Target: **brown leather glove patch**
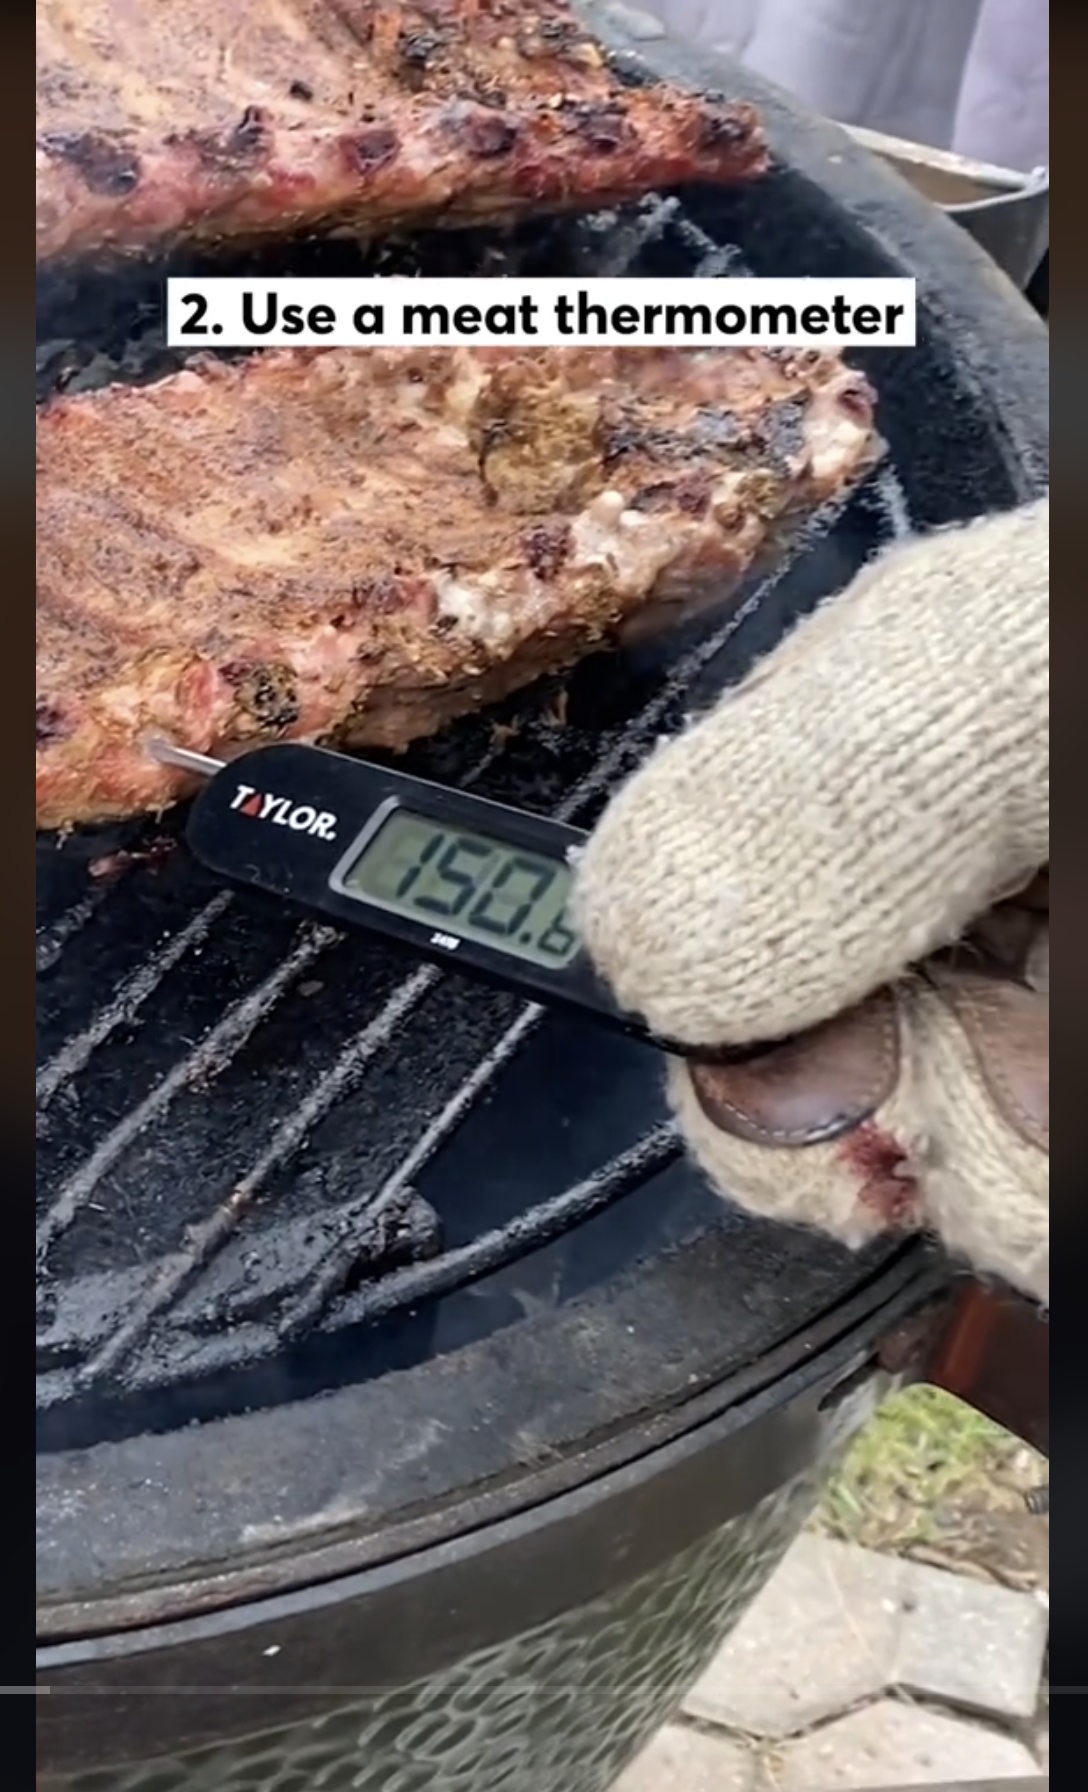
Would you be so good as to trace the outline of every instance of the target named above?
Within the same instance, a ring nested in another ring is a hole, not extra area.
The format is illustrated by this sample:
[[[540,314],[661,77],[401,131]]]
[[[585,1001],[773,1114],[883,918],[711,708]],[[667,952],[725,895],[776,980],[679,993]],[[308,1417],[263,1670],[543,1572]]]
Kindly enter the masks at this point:
[[[900,1053],[894,999],[889,991],[881,991],[849,1012],[745,1064],[691,1064],[691,1080],[704,1114],[721,1130],[744,1140],[774,1148],[800,1147],[832,1139],[860,1126],[887,1100],[899,1079]]]

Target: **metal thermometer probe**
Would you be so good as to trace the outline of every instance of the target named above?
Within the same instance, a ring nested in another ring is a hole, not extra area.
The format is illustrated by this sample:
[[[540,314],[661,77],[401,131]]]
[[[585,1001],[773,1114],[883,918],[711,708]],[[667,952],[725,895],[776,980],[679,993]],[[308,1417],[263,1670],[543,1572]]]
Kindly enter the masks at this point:
[[[672,1053],[737,1061],[757,1057],[766,1046],[721,1052],[699,1051],[656,1037],[641,1019],[620,1009],[590,962],[567,918],[574,856],[588,835],[569,825],[324,748],[294,743],[265,744],[226,761],[157,740],[147,746],[154,760],[207,780],[191,808],[186,831],[187,847],[208,870],[234,886],[254,888],[339,926],[382,935],[423,958],[480,978],[540,1005],[566,1007]]]

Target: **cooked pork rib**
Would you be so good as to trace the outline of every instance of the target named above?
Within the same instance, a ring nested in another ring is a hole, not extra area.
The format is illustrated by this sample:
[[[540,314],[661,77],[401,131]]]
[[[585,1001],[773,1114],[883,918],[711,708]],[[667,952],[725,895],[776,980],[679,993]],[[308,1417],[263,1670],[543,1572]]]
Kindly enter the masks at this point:
[[[39,414],[37,433],[37,826],[55,828],[163,809],[185,791],[184,779],[148,759],[142,742],[154,733],[215,754],[265,738],[333,739],[364,746],[400,747],[462,714],[565,666],[633,624],[667,620],[682,605],[730,595],[754,560],[774,551],[811,509],[853,486],[877,455],[870,387],[834,355],[736,350],[468,349],[272,351],[236,365],[212,361],[145,388],[120,387],[55,401]]]
[[[252,240],[344,224],[364,228],[504,219],[530,212],[596,207],[686,181],[729,182],[757,174],[767,165],[764,141],[754,109],[660,85],[632,89],[623,83],[561,0],[209,0],[37,0],[38,260],[106,251],[137,251],[187,241]]]

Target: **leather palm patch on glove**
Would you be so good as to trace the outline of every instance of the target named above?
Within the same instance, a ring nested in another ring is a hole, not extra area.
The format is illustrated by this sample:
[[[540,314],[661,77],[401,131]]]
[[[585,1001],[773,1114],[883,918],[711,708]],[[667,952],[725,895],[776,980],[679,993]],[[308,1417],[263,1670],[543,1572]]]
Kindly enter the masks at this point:
[[[1039,880],[1023,898],[1004,906],[960,948],[928,964],[843,1015],[745,1065],[677,1064],[670,1069],[670,1090],[693,1152],[719,1187],[742,1189],[762,1213],[819,1225],[854,1246],[889,1228],[930,1228],[976,1265],[1047,1299],[1049,1283],[1049,1096],[1047,880]]]

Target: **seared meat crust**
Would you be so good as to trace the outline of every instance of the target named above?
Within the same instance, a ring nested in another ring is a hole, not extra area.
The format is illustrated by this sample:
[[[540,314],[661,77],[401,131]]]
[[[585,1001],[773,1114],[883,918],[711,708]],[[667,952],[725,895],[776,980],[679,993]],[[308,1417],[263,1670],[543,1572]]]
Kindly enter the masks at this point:
[[[755,561],[774,551],[815,507],[852,487],[878,454],[871,389],[835,355],[755,351],[451,349],[273,351],[234,365],[210,361],[147,388],[120,387],[51,402],[37,423],[37,827],[58,828],[164,809],[186,791],[183,777],[150,761],[143,744],[151,733],[215,754],[263,739],[295,738],[397,748],[639,626],[657,626],[688,604],[727,600]]]
[[[533,213],[595,208],[686,181],[733,182],[761,173],[768,156],[753,108],[660,85],[626,87],[561,0],[156,0],[37,0],[37,253],[39,261],[170,248],[181,242],[253,241],[338,226],[386,233],[398,227],[502,220]]]

